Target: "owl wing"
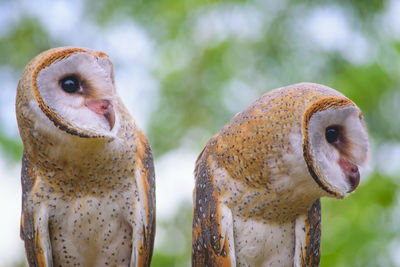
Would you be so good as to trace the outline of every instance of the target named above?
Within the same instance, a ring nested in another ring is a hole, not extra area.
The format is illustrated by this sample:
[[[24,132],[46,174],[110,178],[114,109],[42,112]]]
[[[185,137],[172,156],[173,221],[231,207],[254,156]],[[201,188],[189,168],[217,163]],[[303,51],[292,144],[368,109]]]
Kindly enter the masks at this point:
[[[47,216],[37,215],[29,205],[28,198],[36,181],[36,177],[29,161],[26,156],[25,151],[22,160],[21,180],[22,188],[22,208],[20,232],[21,239],[24,240],[27,259],[29,266],[48,266],[51,261],[51,248],[49,244],[48,238]],[[41,218],[39,223],[36,218]],[[43,213],[40,210],[39,213]]]
[[[195,177],[196,175],[196,185],[194,193],[194,212],[192,238],[192,266],[196,267],[201,266],[236,266],[235,260],[232,212],[228,207],[221,203],[217,192],[210,181],[212,180],[210,169],[201,154],[196,164]]]
[[[294,262],[294,266],[299,266],[303,267],[310,266],[319,266],[320,260],[320,252],[321,230],[321,207],[320,198],[313,203],[307,215],[308,216],[300,216],[296,221],[295,231],[296,237],[296,242]]]
[[[153,251],[155,232],[155,176],[152,152],[147,140],[143,138],[144,141],[138,146],[139,156],[142,160],[137,161],[136,175],[136,182],[137,182],[141,205],[137,211],[142,220],[142,229],[139,231],[143,234],[140,238],[137,236],[133,236],[133,242],[138,251],[134,251],[136,260],[136,266],[150,266]]]

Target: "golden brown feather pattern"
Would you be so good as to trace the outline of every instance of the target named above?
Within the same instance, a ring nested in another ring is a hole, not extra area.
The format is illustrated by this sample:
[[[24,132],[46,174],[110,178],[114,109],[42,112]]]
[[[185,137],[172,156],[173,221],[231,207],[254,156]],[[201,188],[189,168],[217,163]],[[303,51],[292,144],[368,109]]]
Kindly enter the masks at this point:
[[[155,229],[155,189],[153,159],[151,149],[145,136],[136,125],[119,97],[113,91],[112,106],[116,115],[116,125],[113,130],[105,133],[76,130],[64,115],[57,114],[45,103],[36,87],[36,77],[40,71],[73,55],[87,54],[93,57],[94,62],[100,58],[108,57],[104,53],[86,49],[69,47],[50,50],[39,55],[28,64],[21,78],[18,88],[16,104],[17,117],[24,148],[22,175],[23,200],[21,222],[21,238],[24,239],[29,266],[149,266],[152,257]]]
[[[330,173],[324,173],[319,165],[314,165],[316,148],[311,146],[309,139],[325,134],[325,127],[322,134],[309,131],[309,120],[319,112],[331,112],[335,109],[340,110],[343,120],[347,120],[347,109],[356,112],[358,121],[363,120],[355,104],[333,89],[318,84],[302,83],[274,90],[264,95],[249,105],[244,111],[237,114],[221,131],[211,138],[197,160],[195,176],[192,260],[193,266],[319,266],[320,228],[320,197],[325,196],[341,198],[347,194],[330,183]],[[346,148],[338,152],[328,145],[328,156],[345,154]]]
[[[195,172],[197,185],[194,192],[194,200],[196,204],[194,209],[193,230],[192,259],[192,266],[231,266],[230,255],[229,256],[230,250],[228,242],[228,239],[223,237],[227,233],[222,233],[221,224],[221,219],[220,200],[218,196],[218,193],[210,182],[211,174],[211,170],[206,159],[202,158],[203,151],[198,160],[197,160]]]
[[[305,242],[305,246],[301,250],[301,266],[305,266],[310,267],[315,266],[319,266],[320,258],[320,253],[321,231],[321,204],[319,199],[314,202],[309,211],[307,215],[305,234],[306,238]]]

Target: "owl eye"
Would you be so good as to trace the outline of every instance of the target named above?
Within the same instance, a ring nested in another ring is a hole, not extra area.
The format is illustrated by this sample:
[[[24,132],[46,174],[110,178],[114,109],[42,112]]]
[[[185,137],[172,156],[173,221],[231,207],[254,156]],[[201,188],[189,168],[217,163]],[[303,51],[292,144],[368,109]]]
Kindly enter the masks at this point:
[[[80,84],[78,79],[77,77],[72,75],[73,76],[68,76],[60,80],[60,83],[61,87],[65,92],[70,93],[74,93],[78,92],[80,88]]]
[[[325,135],[326,139],[328,143],[333,143],[337,141],[339,136],[339,128],[336,126],[330,126],[326,128]]]

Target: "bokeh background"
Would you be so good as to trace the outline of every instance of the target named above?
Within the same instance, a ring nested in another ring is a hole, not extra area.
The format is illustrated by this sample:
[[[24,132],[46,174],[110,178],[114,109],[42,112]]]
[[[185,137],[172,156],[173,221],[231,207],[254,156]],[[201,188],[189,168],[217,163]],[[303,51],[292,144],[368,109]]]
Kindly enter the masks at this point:
[[[17,84],[24,67],[35,55],[49,48],[68,45],[89,47],[101,50],[109,54],[114,61],[117,89],[139,125],[149,137],[155,156],[157,188],[157,230],[155,250],[152,266],[190,266],[193,172],[195,159],[208,139],[250,102],[274,88],[305,81],[321,83],[337,89],[353,100],[363,110],[371,138],[371,157],[369,167],[363,170],[362,182],[357,191],[345,200],[322,199],[322,250],[321,266],[400,266],[400,26],[400,0],[301,1],[295,0],[202,1],[182,0],[115,1],[99,0],[40,0],[34,1],[0,0],[0,266],[25,266],[23,244],[19,237],[19,221],[21,200],[20,177],[21,142],[18,133],[14,108]]]

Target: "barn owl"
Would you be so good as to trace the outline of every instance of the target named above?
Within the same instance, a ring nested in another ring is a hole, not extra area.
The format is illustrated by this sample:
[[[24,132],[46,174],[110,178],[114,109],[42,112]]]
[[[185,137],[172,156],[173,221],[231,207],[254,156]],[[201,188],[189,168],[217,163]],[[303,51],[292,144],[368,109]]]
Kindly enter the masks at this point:
[[[147,139],[131,117],[116,91],[114,82],[113,65],[106,53],[89,49],[73,47],[62,47],[46,51],[36,57],[27,65],[18,85],[16,101],[16,110],[19,129],[24,148],[21,176],[23,193],[22,200],[21,237],[24,241],[29,266],[149,266],[152,254],[155,229],[155,202],[154,171],[152,153]]]
[[[368,139],[364,121],[360,110],[353,102],[338,92],[325,86],[311,83],[302,83],[274,90],[264,95],[249,105],[244,111],[239,113],[218,133],[210,139],[197,160],[195,171],[194,210],[192,240],[192,266],[318,266],[320,261],[320,197],[326,196],[341,199],[356,189],[360,180],[358,166],[366,162],[368,151]]]

